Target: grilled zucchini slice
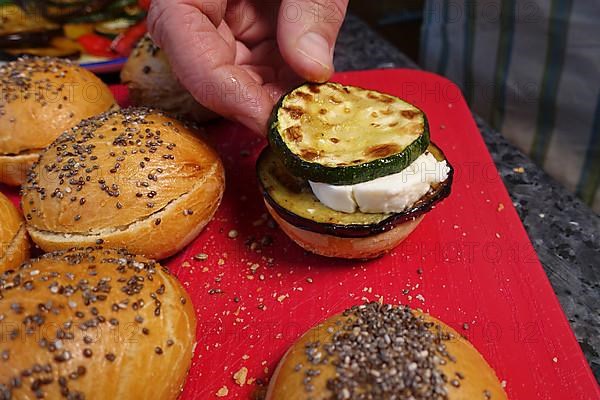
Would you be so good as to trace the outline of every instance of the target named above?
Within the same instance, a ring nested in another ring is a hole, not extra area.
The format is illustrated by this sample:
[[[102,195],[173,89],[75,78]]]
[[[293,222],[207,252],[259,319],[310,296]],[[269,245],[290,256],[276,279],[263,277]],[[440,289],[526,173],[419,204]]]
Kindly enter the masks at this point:
[[[308,180],[336,185],[356,184],[402,171],[427,149],[429,142],[429,129],[427,120],[423,112],[413,105],[393,96],[366,89],[334,83],[319,84],[304,84],[284,96],[274,108],[269,125],[269,141],[273,149],[292,173]]]
[[[431,188],[429,192],[416,202],[411,208],[400,213],[344,213],[329,208],[323,204],[314,196],[307,181],[292,174],[286,169],[281,160],[271,148],[267,147],[261,154],[257,162],[257,172],[259,185],[265,200],[282,218],[300,229],[343,237],[364,237],[377,234],[393,228],[398,224],[415,218],[427,212],[436,204],[449,195],[453,178],[453,170],[451,166],[448,178],[443,182]],[[432,143],[428,149],[439,161],[446,159],[443,152]]]

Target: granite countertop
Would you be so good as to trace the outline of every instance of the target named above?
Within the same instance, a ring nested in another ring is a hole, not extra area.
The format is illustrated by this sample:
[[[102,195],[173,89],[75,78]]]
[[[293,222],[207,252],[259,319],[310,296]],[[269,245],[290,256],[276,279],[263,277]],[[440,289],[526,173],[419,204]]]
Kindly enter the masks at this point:
[[[581,347],[591,366],[596,378],[600,379],[600,217],[537,166],[526,156],[511,144],[499,133],[490,128],[483,120],[475,116],[476,121],[522,221]],[[335,66],[338,71],[383,68],[419,68],[413,61],[376,33],[357,17],[349,14],[342,28],[335,53]],[[524,173],[517,174],[512,170],[516,167],[523,167]]]

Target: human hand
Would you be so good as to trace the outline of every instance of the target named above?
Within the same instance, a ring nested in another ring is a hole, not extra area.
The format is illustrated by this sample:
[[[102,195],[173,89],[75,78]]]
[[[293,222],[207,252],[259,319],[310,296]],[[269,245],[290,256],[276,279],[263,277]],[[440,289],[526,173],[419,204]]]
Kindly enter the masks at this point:
[[[294,84],[304,80],[320,82],[328,80],[333,72],[333,52],[339,29],[343,21],[349,0],[152,0],[148,17],[148,26],[153,39],[166,53],[178,78],[199,103],[219,114],[238,121],[260,134],[264,134],[270,113],[276,101]]]

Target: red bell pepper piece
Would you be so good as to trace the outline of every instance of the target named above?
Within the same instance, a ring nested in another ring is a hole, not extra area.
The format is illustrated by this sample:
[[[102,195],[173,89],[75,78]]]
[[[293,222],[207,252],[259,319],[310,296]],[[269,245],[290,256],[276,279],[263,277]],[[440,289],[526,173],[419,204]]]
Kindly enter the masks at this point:
[[[151,0],[138,0],[138,3],[139,7],[145,10],[148,10],[150,6]]]
[[[88,33],[81,36],[77,39],[78,43],[84,48],[85,52],[89,54],[94,56],[114,58],[115,54],[111,49],[111,45],[112,41],[106,37],[92,33]]]
[[[131,52],[139,40],[144,36],[147,31],[147,26],[145,20],[144,20],[131,27],[126,31],[115,38],[112,43],[111,48],[113,51],[124,57],[128,57]]]

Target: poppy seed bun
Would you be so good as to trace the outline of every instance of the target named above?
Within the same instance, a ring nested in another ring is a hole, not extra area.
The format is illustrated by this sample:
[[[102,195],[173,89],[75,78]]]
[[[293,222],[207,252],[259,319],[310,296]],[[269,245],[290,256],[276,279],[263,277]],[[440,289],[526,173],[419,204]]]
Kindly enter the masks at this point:
[[[266,208],[273,218],[284,232],[288,236],[296,243],[307,251],[323,256],[350,259],[371,259],[381,256],[390,251],[397,246],[403,241],[413,232],[423,219],[425,215],[421,215],[415,218],[398,224],[389,230],[384,232],[364,237],[342,237],[309,231],[298,227],[287,221],[280,216],[266,200],[265,202]]]
[[[153,43],[149,35],[145,35],[138,43],[125,64],[121,72],[121,81],[128,86],[130,100],[134,105],[141,106],[155,107],[184,117],[197,122],[203,122],[214,119],[218,116],[198,103],[193,97],[179,82],[173,73],[165,53]]]
[[[0,345],[0,398],[17,399],[177,399],[191,363],[195,339],[196,319],[191,301],[179,282],[156,262],[122,251],[87,248],[47,254],[21,266],[18,270],[0,275],[0,310],[5,328],[5,338]]]
[[[42,153],[39,161],[32,169],[22,191],[22,207],[27,220],[29,234],[40,247],[47,251],[102,244],[108,247],[121,248],[156,259],[161,259],[176,253],[194,239],[211,219],[221,200],[225,185],[223,165],[216,152],[189,127],[157,111],[143,108],[131,108],[103,114],[84,121],[62,135]]]
[[[21,184],[25,179],[27,169],[37,160],[38,154],[64,131],[72,127],[81,120],[106,111],[115,106],[114,97],[106,85],[92,73],[66,60],[50,58],[38,58],[24,57],[0,67],[0,173],[0,182],[15,185]]]
[[[0,193],[0,273],[18,266],[29,257],[29,253],[30,247],[23,217],[6,196]]]
[[[374,303],[354,307],[328,319],[303,335],[286,353],[273,374],[265,400],[386,399],[411,400],[463,400],[467,399],[502,400],[507,398],[494,372],[477,350],[454,330],[442,322],[428,315],[404,306],[397,307]]]

